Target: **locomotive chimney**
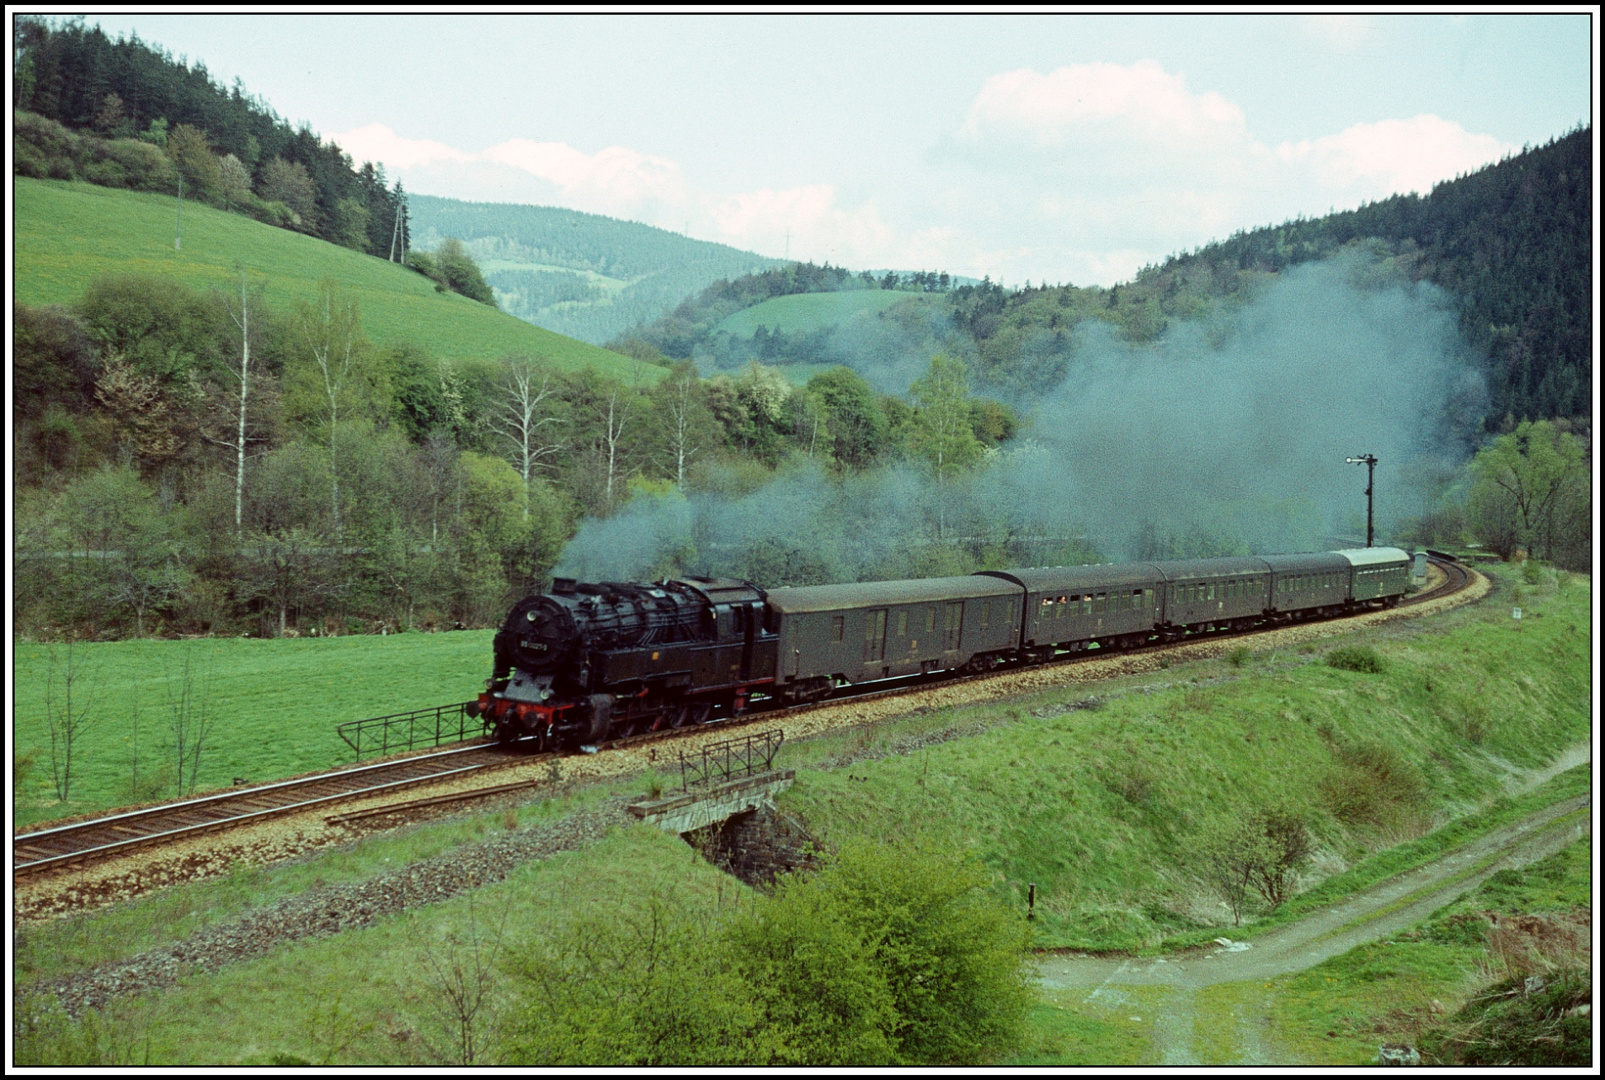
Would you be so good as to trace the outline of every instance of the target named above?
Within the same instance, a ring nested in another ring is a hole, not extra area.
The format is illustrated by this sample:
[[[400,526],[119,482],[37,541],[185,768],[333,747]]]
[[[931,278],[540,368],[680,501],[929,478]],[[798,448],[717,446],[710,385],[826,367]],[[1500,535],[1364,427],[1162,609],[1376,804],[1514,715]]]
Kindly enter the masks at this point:
[[[573,594],[576,590],[576,579],[572,578],[554,578],[552,584],[552,593],[562,595]]]

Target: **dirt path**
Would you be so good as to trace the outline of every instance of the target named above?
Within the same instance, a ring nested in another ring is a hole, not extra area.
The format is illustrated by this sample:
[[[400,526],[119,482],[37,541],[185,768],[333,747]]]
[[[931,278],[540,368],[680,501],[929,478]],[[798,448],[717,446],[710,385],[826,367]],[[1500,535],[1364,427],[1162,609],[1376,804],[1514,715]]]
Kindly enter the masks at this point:
[[[1198,1064],[1193,1048],[1193,1003],[1198,989],[1221,984],[1268,979],[1301,971],[1368,942],[1383,939],[1429,916],[1501,869],[1528,865],[1592,834],[1589,816],[1560,820],[1591,805],[1591,796],[1583,795],[1564,800],[1491,833],[1424,866],[1389,879],[1303,919],[1245,942],[1161,958],[1112,958],[1083,955],[1048,954],[1038,958],[1036,982],[1047,990],[1088,990],[1082,1004],[1096,1003],[1102,998],[1119,999],[1121,986],[1161,986],[1171,988],[1168,1003],[1154,1022],[1155,1047],[1161,1064]],[[1531,786],[1590,759],[1590,746],[1582,744],[1567,751],[1551,765],[1528,775],[1524,786]],[[1266,1056],[1257,1031],[1245,1032],[1244,1047],[1250,1058]]]

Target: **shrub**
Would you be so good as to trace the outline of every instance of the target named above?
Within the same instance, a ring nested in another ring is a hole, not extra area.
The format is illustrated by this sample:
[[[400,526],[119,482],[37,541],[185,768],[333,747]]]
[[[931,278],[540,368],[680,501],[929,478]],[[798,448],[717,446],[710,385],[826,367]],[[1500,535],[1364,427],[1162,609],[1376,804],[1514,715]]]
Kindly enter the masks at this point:
[[[1322,795],[1333,815],[1345,824],[1383,826],[1419,809],[1425,797],[1425,787],[1418,771],[1391,746],[1368,743],[1337,747],[1337,762],[1320,784]]]
[[[24,175],[42,178],[72,179],[75,162],[81,152],[79,137],[62,125],[43,116],[14,109],[13,141],[15,168]]]
[[[900,1062],[932,1064],[979,1063],[1014,1042],[1031,996],[1020,965],[1027,942],[1027,925],[985,892],[986,874],[973,859],[941,851],[924,850],[912,843],[857,844],[845,847],[809,885],[824,892],[858,934],[885,978],[898,1019],[894,1030]]]
[[[781,880],[775,895],[729,927],[726,940],[734,950],[745,979],[762,1008],[772,1037],[768,1063],[813,1066],[884,1066],[898,1063],[895,1032],[899,1019],[888,981],[865,942],[861,930],[839,903],[840,897],[798,878]]]
[[[435,255],[435,262],[445,283],[455,292],[492,307],[497,307],[492,290],[484,280],[479,268],[460,241],[453,238],[448,238],[441,243]]]
[[[500,1042],[504,1063],[554,1065],[871,1065],[980,1063],[1015,1043],[1031,996],[1021,968],[1027,940],[1025,922],[988,893],[986,872],[970,858],[904,843],[848,845],[811,877],[790,877],[722,925],[684,910],[673,896],[649,896],[640,915],[609,921],[594,916],[509,966],[523,988]]]
[[[413,250],[408,252],[405,261],[405,265],[419,273],[443,285],[443,279],[432,255],[426,252]]]
[[[177,174],[172,162],[160,148],[132,138],[106,141],[94,140],[93,152],[97,164],[109,173],[114,168],[123,178],[120,185],[137,190],[171,193],[176,192]]]
[[[1302,815],[1284,808],[1270,808],[1229,822],[1206,834],[1199,846],[1199,865],[1203,876],[1219,890],[1234,914],[1234,925],[1240,925],[1250,889],[1257,892],[1273,910],[1289,897],[1295,875],[1308,863],[1314,847]]]
[[[1242,668],[1251,656],[1250,650],[1245,645],[1239,645],[1234,648],[1228,653],[1226,658],[1228,663],[1235,668]]]
[[[1385,659],[1370,646],[1345,646],[1334,650],[1327,655],[1326,662],[1331,667],[1360,673],[1379,674],[1385,671],[1386,667]]]
[[[695,920],[668,896],[652,896],[639,916],[611,922],[598,917],[587,919],[534,955],[513,960],[510,971],[526,989],[501,1042],[502,1063],[520,1065],[677,1066],[751,1063],[766,1059],[759,1032],[761,1012],[726,949],[715,947],[712,928]]]

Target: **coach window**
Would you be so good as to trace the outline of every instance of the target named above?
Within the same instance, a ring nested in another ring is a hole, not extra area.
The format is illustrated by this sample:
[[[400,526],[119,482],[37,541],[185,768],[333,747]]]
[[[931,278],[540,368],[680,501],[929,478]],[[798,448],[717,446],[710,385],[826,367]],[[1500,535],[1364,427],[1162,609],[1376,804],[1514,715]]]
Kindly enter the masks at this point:
[[[1100,614],[1105,613],[1106,609],[1106,594],[1095,594],[1094,607],[1094,614]]]
[[[1152,608],[1154,600],[1154,589],[1142,589],[1145,608]]]
[[[936,623],[936,609],[934,606],[927,609],[927,622],[926,631],[929,633],[935,631]]]
[[[988,627],[990,616],[991,601],[986,601],[982,603],[980,618],[980,626],[983,630]]]
[[[1012,623],[1015,617],[1015,601],[1011,599],[1007,602],[1006,613],[1006,620]]]
[[[832,618],[831,639],[834,643],[843,641],[844,635],[844,624],[845,620],[844,616],[836,616]]]
[[[897,634],[900,638],[907,635],[907,611],[899,611],[897,614]]]

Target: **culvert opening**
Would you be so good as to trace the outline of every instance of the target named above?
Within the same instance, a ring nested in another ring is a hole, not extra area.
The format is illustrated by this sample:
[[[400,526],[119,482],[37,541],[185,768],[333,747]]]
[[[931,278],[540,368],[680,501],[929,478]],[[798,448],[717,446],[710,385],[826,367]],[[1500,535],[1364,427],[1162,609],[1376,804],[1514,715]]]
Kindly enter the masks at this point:
[[[768,807],[737,813],[717,824],[681,834],[682,838],[712,863],[750,886],[768,889],[778,875],[799,870],[811,870],[817,866],[816,842],[805,826],[795,818]]]

